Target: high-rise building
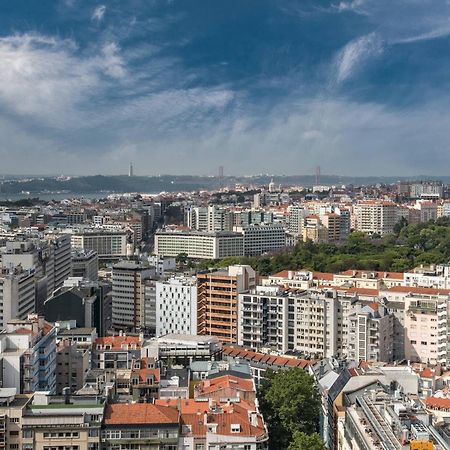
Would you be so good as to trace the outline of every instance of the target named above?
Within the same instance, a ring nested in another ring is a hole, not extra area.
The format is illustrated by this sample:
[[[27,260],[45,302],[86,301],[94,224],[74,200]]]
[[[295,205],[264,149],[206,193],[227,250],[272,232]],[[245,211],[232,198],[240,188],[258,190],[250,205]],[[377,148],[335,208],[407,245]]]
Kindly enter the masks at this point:
[[[2,330],[7,322],[13,319],[25,319],[30,313],[34,312],[36,308],[35,283],[35,273],[34,269],[24,270],[19,266],[9,269],[4,268],[0,270],[0,326]]]
[[[161,336],[172,333],[197,335],[197,281],[195,277],[174,277],[166,281],[156,282],[156,336]]]
[[[354,208],[356,215],[356,228],[358,231],[362,231],[368,234],[377,234],[381,236],[394,232],[394,226],[395,226],[399,219],[398,208],[396,204],[392,202],[375,200],[368,200],[358,203]]]
[[[155,271],[153,267],[141,263],[137,263],[130,261],[123,261],[113,265],[112,278],[112,325],[115,329],[135,331],[145,326],[145,280],[151,278],[155,275]]]
[[[96,252],[92,250],[83,251],[83,250],[76,249],[72,251],[72,277],[80,277],[90,281],[98,281],[98,256]]]
[[[286,247],[286,231],[284,225],[277,223],[266,224],[262,223],[260,224],[253,224],[242,227],[235,227],[235,231],[242,233],[244,240],[244,252],[245,256],[256,256],[271,252],[278,251]]]
[[[234,266],[229,266],[227,269],[198,274],[198,308],[197,312],[198,324],[197,331],[199,335],[208,335],[217,336],[223,343],[237,343],[238,339],[238,294],[253,288],[256,284],[256,273],[250,266],[244,265],[238,265]]]

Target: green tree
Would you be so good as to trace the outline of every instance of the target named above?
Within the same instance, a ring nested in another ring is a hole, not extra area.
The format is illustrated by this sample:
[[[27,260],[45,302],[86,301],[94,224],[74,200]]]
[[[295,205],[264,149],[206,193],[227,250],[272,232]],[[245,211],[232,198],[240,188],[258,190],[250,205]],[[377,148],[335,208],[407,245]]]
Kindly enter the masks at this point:
[[[176,261],[178,264],[185,265],[187,263],[188,259],[188,254],[186,253],[181,253],[176,256]]]
[[[315,433],[309,435],[305,433],[301,432],[295,432],[293,438],[293,439],[288,448],[288,450],[327,450],[319,434]]]
[[[295,432],[302,432],[308,434],[316,432],[318,428],[320,405],[320,398],[314,382],[314,379],[303,370],[298,368],[295,368],[283,371],[267,373],[267,382],[261,389],[259,393],[259,399],[262,412],[268,425],[270,440],[269,448],[275,450],[287,450]]]

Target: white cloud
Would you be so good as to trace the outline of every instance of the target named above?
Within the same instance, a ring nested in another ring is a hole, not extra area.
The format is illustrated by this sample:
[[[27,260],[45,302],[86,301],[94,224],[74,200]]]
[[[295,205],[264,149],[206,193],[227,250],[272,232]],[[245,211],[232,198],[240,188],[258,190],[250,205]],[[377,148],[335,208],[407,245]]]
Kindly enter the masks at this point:
[[[339,84],[349,79],[360,69],[362,65],[383,52],[383,46],[382,42],[376,33],[372,33],[356,39],[348,43],[339,53],[337,57],[337,72],[336,79]]]
[[[353,0],[351,1],[342,1],[336,6],[337,10],[342,12],[345,11],[349,11],[360,12],[360,8],[366,3],[366,0]]]
[[[102,21],[106,11],[106,6],[104,5],[100,5],[96,7],[91,17],[91,20],[98,21],[98,22]]]
[[[93,56],[79,56],[75,42],[68,40],[61,40],[35,34],[26,34],[0,38],[0,98],[3,108],[16,114],[29,116],[39,123],[53,127],[80,126],[80,110],[87,101],[102,93],[108,85],[105,76],[114,79],[122,79],[126,74],[125,63],[120,55],[120,49],[113,43],[106,44]]]

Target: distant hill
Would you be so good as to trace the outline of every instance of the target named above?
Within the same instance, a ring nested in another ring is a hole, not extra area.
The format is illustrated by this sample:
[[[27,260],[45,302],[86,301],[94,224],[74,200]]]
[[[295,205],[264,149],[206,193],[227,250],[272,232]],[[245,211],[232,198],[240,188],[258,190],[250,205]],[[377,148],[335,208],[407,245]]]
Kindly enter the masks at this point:
[[[78,193],[140,192],[157,193],[164,191],[168,192],[189,191],[204,189],[213,189],[219,187],[220,181],[218,177],[169,175],[157,176],[137,176],[129,177],[124,175],[116,176],[107,176],[98,175],[94,176],[87,176],[73,177],[69,179],[59,179],[54,177],[11,179],[4,181],[0,184],[0,194],[18,194],[22,192],[33,194],[54,193],[59,192]],[[320,184],[325,185],[339,185],[343,184],[368,185],[379,183],[393,183],[399,180],[406,180],[435,179],[450,183],[450,177],[431,177],[427,176],[409,177],[368,177],[321,175]],[[223,177],[222,184],[231,186],[237,183],[267,185],[273,177],[274,182],[284,185],[296,185],[311,186],[315,184],[315,177],[307,175],[291,176],[280,176],[259,175],[246,177]]]

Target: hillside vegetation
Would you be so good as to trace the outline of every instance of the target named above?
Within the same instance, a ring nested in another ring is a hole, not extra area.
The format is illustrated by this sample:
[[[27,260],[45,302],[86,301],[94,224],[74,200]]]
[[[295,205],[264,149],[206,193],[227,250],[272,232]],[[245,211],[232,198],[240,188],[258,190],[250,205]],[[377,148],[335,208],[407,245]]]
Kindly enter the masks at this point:
[[[450,262],[450,218],[442,218],[423,224],[412,224],[400,223],[396,228],[396,233],[380,238],[374,238],[360,232],[353,232],[346,243],[341,245],[305,243],[301,242],[291,249],[267,256],[255,257],[234,257],[216,261],[204,261],[198,264],[199,270],[214,267],[225,267],[231,264],[248,264],[264,275],[287,269],[291,270],[306,269],[314,271],[337,272],[352,269],[390,271],[405,271],[423,264],[437,264]]]

